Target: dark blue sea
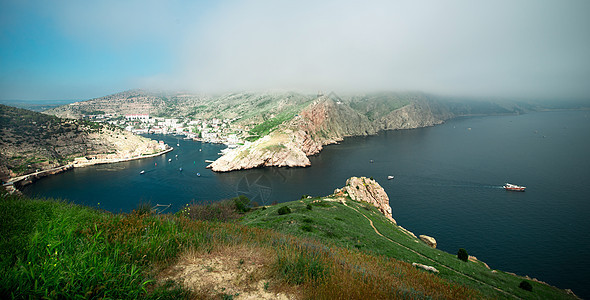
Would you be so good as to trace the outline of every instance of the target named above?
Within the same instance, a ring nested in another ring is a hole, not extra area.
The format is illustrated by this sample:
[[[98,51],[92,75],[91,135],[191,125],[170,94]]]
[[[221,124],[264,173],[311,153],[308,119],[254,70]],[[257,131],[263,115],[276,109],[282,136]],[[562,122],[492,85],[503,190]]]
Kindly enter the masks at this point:
[[[552,111],[517,115],[456,118],[442,125],[421,129],[383,132],[376,136],[348,138],[340,144],[327,146],[320,154],[311,158],[312,166],[308,168],[270,168],[217,174],[205,168],[205,159],[214,160],[224,146],[183,140],[173,136],[149,136],[174,146],[175,150],[163,156],[137,161],[81,168],[41,180],[23,190],[28,195],[59,198],[115,212],[128,212],[142,203],[171,205],[167,211],[173,212],[190,202],[214,201],[245,194],[260,205],[295,200],[306,194],[318,196],[331,194],[335,188],[342,187],[349,176],[371,176],[384,187],[389,196],[394,218],[401,225],[417,234],[426,234],[436,238],[439,249],[452,253],[462,248],[494,268],[540,279],[561,288],[570,288],[581,297],[590,298],[590,215],[590,111]],[[506,182],[527,186],[526,193],[508,192],[500,187]],[[388,175],[396,176],[394,180],[387,180]]]

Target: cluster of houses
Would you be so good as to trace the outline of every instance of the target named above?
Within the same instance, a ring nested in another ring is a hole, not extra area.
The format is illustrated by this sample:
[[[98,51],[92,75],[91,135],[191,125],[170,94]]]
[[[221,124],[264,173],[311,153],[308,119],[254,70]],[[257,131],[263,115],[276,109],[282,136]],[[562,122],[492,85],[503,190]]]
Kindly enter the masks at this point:
[[[223,119],[213,118],[209,120],[188,120],[160,118],[154,118],[149,116],[149,114],[126,114],[124,120],[115,121],[119,125],[125,126],[125,129],[137,134],[168,134],[185,135],[187,138],[206,142],[217,143],[224,143],[233,146],[243,143],[240,137],[245,132],[240,128],[235,128],[230,124],[236,119]]]

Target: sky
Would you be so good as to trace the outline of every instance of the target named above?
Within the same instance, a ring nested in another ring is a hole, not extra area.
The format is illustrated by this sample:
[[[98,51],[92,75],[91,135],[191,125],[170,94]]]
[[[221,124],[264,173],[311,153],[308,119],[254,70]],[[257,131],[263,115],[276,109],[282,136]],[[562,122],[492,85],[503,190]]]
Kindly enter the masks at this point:
[[[547,99],[590,99],[590,0],[509,0],[479,1],[465,0],[315,1],[301,0],[235,1],[129,0],[73,1],[0,0],[0,100],[88,99],[136,88],[199,92],[225,92],[265,90],[360,92],[385,91],[419,91],[443,95]]]

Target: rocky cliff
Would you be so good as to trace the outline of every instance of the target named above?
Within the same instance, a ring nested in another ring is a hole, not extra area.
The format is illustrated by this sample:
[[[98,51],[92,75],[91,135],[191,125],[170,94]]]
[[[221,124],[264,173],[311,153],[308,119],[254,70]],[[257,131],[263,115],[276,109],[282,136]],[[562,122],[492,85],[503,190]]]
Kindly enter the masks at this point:
[[[438,103],[422,100],[417,100],[398,108],[390,106],[391,111],[384,110],[381,106],[382,115],[373,120],[359,109],[354,109],[352,102],[343,100],[332,94],[327,96],[321,96],[311,103],[292,119],[279,126],[267,136],[254,142],[232,150],[207,167],[215,171],[224,172],[228,171],[270,166],[305,167],[311,165],[307,156],[318,154],[325,145],[336,143],[347,137],[372,135],[381,130],[409,129],[437,125],[454,115]]]
[[[388,196],[385,191],[375,180],[364,177],[351,177],[346,181],[346,185],[341,189],[335,191],[335,195],[341,193],[346,196],[350,197],[351,200],[369,203],[374,206],[386,217],[394,223],[397,224],[393,218]]]
[[[52,169],[68,163],[77,157],[102,158],[126,158],[159,152],[161,149],[157,142],[135,135],[112,126],[107,126],[95,123],[78,120],[64,119],[35,112],[8,106],[0,105],[0,176],[2,180],[40,170]]]

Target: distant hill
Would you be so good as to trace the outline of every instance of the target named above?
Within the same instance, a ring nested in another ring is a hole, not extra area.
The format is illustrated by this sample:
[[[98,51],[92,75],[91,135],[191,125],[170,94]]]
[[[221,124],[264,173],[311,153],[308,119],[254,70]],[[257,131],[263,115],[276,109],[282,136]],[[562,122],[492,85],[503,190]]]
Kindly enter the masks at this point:
[[[41,112],[53,108],[65,105],[76,101],[74,100],[0,100],[0,104],[3,104],[9,106],[26,109],[38,112]]]
[[[157,144],[153,141],[131,134],[113,126],[107,126],[92,122],[70,119],[66,119],[0,104],[0,179],[5,180],[11,177],[60,166],[72,161],[76,157],[109,153],[115,155],[126,156],[157,151]]]
[[[247,129],[254,143],[242,146],[229,152],[210,166],[215,171],[228,171],[268,166],[306,166],[310,164],[308,156],[319,153],[325,145],[335,143],[349,136],[372,135],[382,130],[395,130],[416,128],[437,125],[455,116],[520,113],[536,109],[533,105],[524,103],[448,98],[416,92],[396,93],[392,92],[340,95],[333,93],[312,95],[293,92],[247,92],[218,95],[202,95],[183,93],[157,93],[140,90],[132,90],[99,98],[74,103],[51,109],[44,113],[63,117],[80,118],[84,115],[106,114],[121,115],[132,113],[148,114],[152,116],[196,119],[227,118],[236,120],[234,125]]]

